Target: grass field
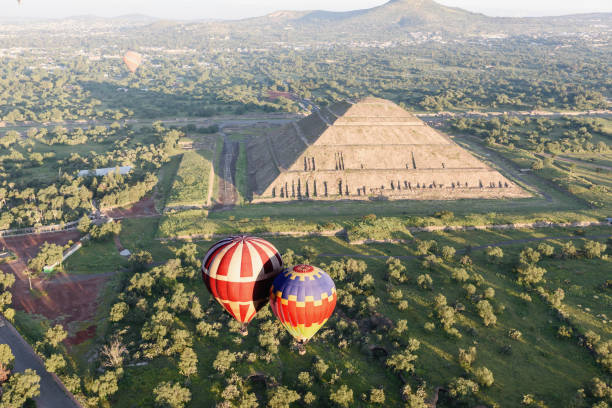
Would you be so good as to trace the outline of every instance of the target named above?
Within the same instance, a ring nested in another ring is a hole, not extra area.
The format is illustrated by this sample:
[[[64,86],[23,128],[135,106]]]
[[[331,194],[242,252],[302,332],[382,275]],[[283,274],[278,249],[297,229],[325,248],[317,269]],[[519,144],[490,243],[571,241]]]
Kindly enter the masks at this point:
[[[120,256],[112,239],[102,242],[86,242],[80,250],[75,253],[64,262],[63,267],[69,274],[83,275],[81,274],[96,274],[108,272],[112,272],[126,265],[127,263],[124,257]]]
[[[197,206],[205,206],[208,196],[208,192],[209,174],[211,170],[212,153],[208,148],[195,151],[186,151],[183,155],[171,189],[166,207]]]
[[[386,358],[372,355],[367,348],[376,345],[384,348],[391,354],[402,350],[409,337],[421,341],[415,373],[404,377],[413,389],[424,380],[430,397],[435,386],[446,386],[454,377],[474,378],[471,370],[465,371],[458,363],[458,350],[476,346],[477,354],[473,367],[487,366],[492,372],[495,380],[491,387],[482,387],[475,397],[465,400],[466,407],[481,404],[520,407],[523,394],[532,394],[549,407],[568,407],[579,388],[583,388],[595,375],[606,379],[606,374],[593,357],[575,338],[559,338],[556,331],[561,324],[553,310],[532,291],[518,284],[513,269],[524,246],[536,247],[539,242],[508,242],[514,240],[575,235],[581,231],[560,228],[548,230],[532,230],[419,233],[415,238],[436,240],[439,246],[452,244],[457,250],[502,242],[504,255],[501,261],[491,262],[482,250],[472,249],[469,254],[474,263],[468,270],[471,282],[476,284],[478,296],[490,287],[496,292],[490,300],[498,323],[488,327],[484,325],[473,302],[466,297],[462,284],[451,279],[451,270],[460,267],[458,255],[429,269],[423,266],[420,259],[402,259],[408,281],[390,284],[386,277],[385,255],[417,255],[414,243],[395,244],[351,245],[341,238],[269,238],[283,254],[289,248],[301,255],[305,246],[313,247],[321,254],[310,261],[316,264],[329,264],[335,259],[328,254],[361,255],[368,266],[366,272],[374,277],[374,289],[360,296],[348,287],[359,283],[361,275],[351,275],[335,281],[339,291],[352,292],[356,305],[348,306],[342,294],[336,313],[307,347],[307,356],[299,356],[291,347],[291,340],[281,332],[279,351],[269,362],[257,358],[252,364],[240,358],[230,371],[243,378],[256,373],[274,377],[279,383],[297,391],[303,396],[308,389],[318,397],[311,406],[322,407],[330,406],[329,395],[343,383],[353,390],[355,399],[351,406],[362,407],[371,406],[359,397],[380,386],[385,390],[385,406],[401,405],[401,380],[385,364]],[[265,310],[250,324],[247,338],[228,330],[228,315],[211,298],[197,275],[194,280],[183,281],[187,290],[194,291],[207,311],[206,321],[220,321],[223,325],[218,338],[193,337],[193,347],[198,357],[198,375],[190,380],[193,407],[210,406],[221,401],[221,392],[225,386],[225,378],[210,366],[220,350],[265,354],[257,338],[263,323],[270,318]],[[610,328],[601,324],[600,314],[609,311],[612,298],[598,286],[609,277],[610,259],[584,259],[566,260],[555,256],[541,261],[540,265],[546,268],[544,287],[551,290],[561,287],[566,291],[565,303],[585,328],[595,327],[604,339],[610,337]],[[183,381],[177,370],[178,358],[160,357],[141,367],[128,367],[111,405],[118,407],[148,406],[153,404],[152,388],[161,381]],[[452,337],[442,330],[432,306],[434,297],[440,293],[446,296],[448,304],[463,303],[465,311],[456,313],[456,327],[462,337]],[[369,317],[375,313],[389,319],[395,327],[399,320],[407,320],[407,330],[400,335],[380,326],[371,326]],[[125,226],[122,240],[142,233],[144,246],[149,228],[139,222]],[[255,393],[261,407],[267,404],[266,391],[255,382],[246,381],[247,390]],[[389,296],[389,289],[400,289],[409,307],[405,310],[398,310],[398,301]],[[313,367],[314,357],[324,360],[331,368],[319,379]],[[433,280],[432,290],[421,289],[416,283],[416,276],[428,273]],[[297,376],[301,371],[308,371],[316,378],[310,387],[298,385]],[[587,228],[586,235],[608,236],[612,231],[610,227]],[[197,241],[198,256],[202,256],[213,242]],[[374,296],[380,301],[374,309],[366,307],[366,295]],[[357,321],[360,332],[347,332],[344,322]],[[189,318],[181,318],[183,327],[194,333],[194,324]],[[507,336],[510,329],[519,330],[523,335],[517,341]],[[559,255],[562,240],[547,240]],[[445,407],[457,406],[442,396],[438,406]],[[583,246],[583,238],[576,236],[572,240],[579,249]],[[434,323],[434,330],[424,328],[426,323]],[[530,301],[521,298],[525,294],[532,296]],[[346,346],[341,339],[349,340]]]

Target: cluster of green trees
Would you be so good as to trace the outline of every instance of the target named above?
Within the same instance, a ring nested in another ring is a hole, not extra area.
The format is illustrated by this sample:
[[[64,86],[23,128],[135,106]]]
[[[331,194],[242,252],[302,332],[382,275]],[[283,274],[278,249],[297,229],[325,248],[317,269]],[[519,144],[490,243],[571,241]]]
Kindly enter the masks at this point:
[[[6,344],[0,344],[0,406],[7,408],[20,408],[28,406],[35,406],[33,399],[40,395],[40,378],[35,370],[27,369],[22,373],[12,373],[15,358],[10,347]]]
[[[608,139],[612,137],[612,132],[606,129],[602,121],[593,118],[565,117],[556,120],[540,117],[527,117],[523,119],[511,116],[503,116],[490,119],[486,118],[462,118],[450,120],[449,126],[453,131],[479,136],[490,145],[497,144],[524,149],[528,151],[540,153],[547,152],[552,154],[569,153],[606,153],[611,149],[604,140],[593,141],[593,136]]]
[[[282,96],[274,99],[268,98],[268,91],[289,92],[320,104],[372,95],[390,98],[409,107],[433,111],[443,110],[560,108],[577,110],[606,107],[605,93],[610,89],[606,76],[609,66],[605,53],[584,47],[559,48],[557,42],[533,44],[517,37],[496,43],[494,47],[468,41],[460,46],[429,41],[415,46],[397,46],[390,49],[338,47],[307,47],[300,51],[272,46],[257,51],[216,49],[173,55],[149,50],[144,63],[135,74],[128,74],[119,59],[91,59],[54,52],[55,47],[48,47],[48,55],[23,53],[19,59],[1,58],[0,120],[10,123],[28,121],[40,122],[98,118],[115,121],[130,116],[150,118],[180,116],[209,116],[223,112],[270,111],[297,112],[300,108],[297,101]],[[130,47],[148,44],[151,36],[130,41]],[[207,44],[199,38],[192,46],[199,48]]]
[[[176,129],[169,129],[157,122],[151,127],[142,128],[136,131],[129,127],[122,127],[118,124],[107,127],[98,126],[85,130],[77,128],[69,132],[65,128],[57,127],[49,133],[44,129],[29,128],[27,139],[19,137],[15,142],[5,141],[4,149],[0,149],[0,229],[27,227],[74,221],[91,212],[96,202],[101,209],[127,205],[138,201],[151,191],[157,183],[156,171],[168,160],[182,133]],[[52,151],[46,151],[41,145],[66,144],[68,140],[83,145],[91,145],[93,149],[86,153],[81,149],[61,157]],[[124,175],[112,170],[103,176],[78,176],[77,171],[120,166],[130,166],[134,169]],[[5,133],[12,139],[12,130]],[[68,139],[61,139],[59,135],[67,135]],[[2,152],[7,150],[8,154],[3,156]]]

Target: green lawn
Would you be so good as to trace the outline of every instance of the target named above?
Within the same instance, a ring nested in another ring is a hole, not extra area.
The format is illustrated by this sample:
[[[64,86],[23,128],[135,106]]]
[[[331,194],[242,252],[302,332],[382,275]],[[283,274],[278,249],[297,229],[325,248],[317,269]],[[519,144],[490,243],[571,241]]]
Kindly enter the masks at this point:
[[[90,241],[85,243],[82,248],[75,253],[66,260],[63,265],[65,271],[69,274],[83,275],[88,274],[96,274],[116,271],[118,269],[126,265],[127,263],[124,257],[120,256],[112,239],[101,242]]]
[[[205,206],[208,196],[209,173],[211,172],[212,151],[205,149],[194,151],[187,151],[184,153],[172,186],[166,207],[195,206]]]

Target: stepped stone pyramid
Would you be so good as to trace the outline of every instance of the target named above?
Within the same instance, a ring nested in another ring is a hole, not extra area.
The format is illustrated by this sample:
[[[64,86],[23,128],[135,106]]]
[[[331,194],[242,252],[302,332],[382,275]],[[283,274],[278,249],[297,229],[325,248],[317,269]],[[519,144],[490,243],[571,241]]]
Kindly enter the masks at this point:
[[[247,148],[248,180],[253,202],[289,201],[302,199],[321,200],[347,199],[351,200],[380,198],[397,199],[517,198],[530,195],[496,171],[483,163],[449,139],[391,101],[374,98],[366,98],[356,103],[341,102],[322,108],[305,118],[284,127],[281,131],[252,139]]]

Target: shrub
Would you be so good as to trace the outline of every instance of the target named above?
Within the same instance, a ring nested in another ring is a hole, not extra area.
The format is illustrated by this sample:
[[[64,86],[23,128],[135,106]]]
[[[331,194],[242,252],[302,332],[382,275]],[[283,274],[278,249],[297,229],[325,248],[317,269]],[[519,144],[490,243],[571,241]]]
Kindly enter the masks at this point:
[[[493,247],[489,246],[486,250],[486,254],[487,256],[490,261],[498,261],[502,259],[504,255],[502,248],[498,247]]]
[[[420,288],[427,290],[432,290],[433,284],[433,280],[429,274],[422,274],[417,277],[417,283]]]
[[[444,246],[441,251],[441,255],[443,259],[447,261],[451,261],[454,257],[456,252],[456,248],[449,246]]]
[[[515,329],[511,329],[508,331],[508,335],[511,339],[518,340],[522,337],[522,333],[519,330]]]
[[[478,393],[479,389],[478,384],[471,380],[460,377],[455,379],[449,384],[448,389],[449,394],[454,398],[460,397],[463,398],[471,396],[474,394]]]
[[[469,279],[469,275],[465,269],[461,268],[456,268],[458,269],[454,269],[451,275],[452,279],[458,282],[464,282],[468,280]]]
[[[545,256],[550,257],[554,254],[554,247],[548,244],[542,242],[538,245],[537,249],[541,254]]]
[[[478,367],[474,372],[474,374],[477,379],[478,383],[482,386],[486,387],[490,387],[494,382],[494,379],[493,374],[488,368],[484,367]]]
[[[340,406],[345,408],[350,407],[354,400],[353,395],[353,391],[346,385],[341,385],[340,388],[330,394],[330,400]]]
[[[188,388],[182,387],[180,384],[172,382],[164,381],[155,387],[154,392],[156,405],[161,407],[180,408],[184,407],[191,399],[191,393]]]
[[[492,307],[490,303],[486,300],[481,300],[476,305],[479,315],[483,320],[485,326],[495,325],[497,320]]]
[[[385,400],[385,396],[384,391],[383,389],[379,389],[375,388],[370,390],[370,393],[369,402],[373,404],[384,404]]]
[[[467,350],[461,349],[460,347],[458,356],[459,364],[466,370],[470,368],[475,360],[477,352],[475,347],[473,346]]]
[[[602,254],[606,249],[606,244],[600,243],[596,241],[590,241],[590,240],[585,242],[583,250],[586,258],[590,259],[597,258],[601,258]]]

